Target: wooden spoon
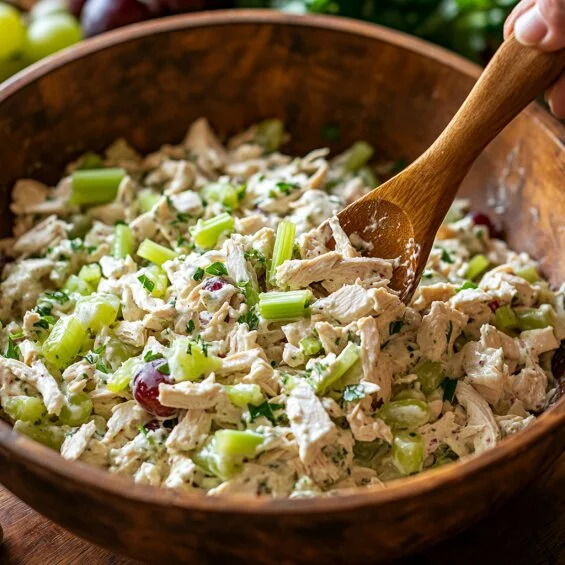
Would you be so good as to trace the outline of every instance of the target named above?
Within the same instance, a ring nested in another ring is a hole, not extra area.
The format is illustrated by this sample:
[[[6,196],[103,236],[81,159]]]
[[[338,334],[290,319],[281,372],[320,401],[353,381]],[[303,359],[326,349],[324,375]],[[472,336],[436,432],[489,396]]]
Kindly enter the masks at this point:
[[[391,287],[399,292],[405,303],[410,300],[418,284],[438,230],[457,193],[459,186],[479,154],[514,117],[556,80],[565,67],[565,50],[552,53],[544,53],[522,45],[512,37],[502,44],[457,113],[439,137],[423,155],[401,173],[344,209],[338,215],[341,226],[348,235],[356,233],[364,240],[372,243],[371,256],[387,258],[399,258],[399,265],[394,271]]]

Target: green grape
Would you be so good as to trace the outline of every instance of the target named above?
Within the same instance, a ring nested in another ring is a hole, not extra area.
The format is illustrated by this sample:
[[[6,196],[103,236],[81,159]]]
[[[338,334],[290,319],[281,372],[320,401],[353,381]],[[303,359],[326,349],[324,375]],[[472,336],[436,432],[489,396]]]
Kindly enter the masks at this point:
[[[394,464],[398,471],[404,475],[409,475],[421,471],[424,457],[424,443],[422,437],[416,433],[412,433],[400,432],[394,438],[392,453],[392,457]]]
[[[64,13],[68,12],[68,8],[66,0],[39,0],[32,8],[29,14],[31,20],[38,20],[47,17],[56,13]]]
[[[42,400],[38,397],[18,396],[6,398],[3,407],[5,412],[14,420],[22,420],[28,422],[35,422],[41,419],[47,411]]]
[[[427,403],[420,400],[412,399],[405,399],[401,400],[397,400],[386,403],[382,406],[378,412],[378,416],[390,426],[397,429],[415,429],[427,423],[430,415]]]
[[[12,57],[22,49],[25,37],[25,30],[18,11],[14,8],[4,3],[0,3],[0,59],[8,59]]]
[[[93,408],[93,403],[85,392],[79,392],[68,396],[61,410],[59,417],[62,423],[73,427],[83,425],[91,415]]]
[[[28,28],[27,38],[25,43],[24,52],[26,58],[31,61],[36,61],[78,42],[82,39],[82,32],[79,23],[72,15],[63,13],[55,13],[41,19],[32,21]]]
[[[15,59],[5,60],[0,59],[0,83],[21,70],[27,65],[20,57]]]

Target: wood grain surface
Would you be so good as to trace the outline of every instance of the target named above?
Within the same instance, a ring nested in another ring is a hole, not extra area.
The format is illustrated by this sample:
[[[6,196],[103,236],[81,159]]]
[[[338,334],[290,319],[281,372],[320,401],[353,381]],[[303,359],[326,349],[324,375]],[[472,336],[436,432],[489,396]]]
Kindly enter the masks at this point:
[[[395,565],[475,565],[503,565],[507,563],[514,565],[559,565],[565,563],[565,488],[565,454],[554,467],[522,494],[472,528],[422,554],[396,562]],[[139,562],[118,556],[74,536],[41,516],[0,486],[0,522],[4,529],[4,543],[0,548],[0,564],[9,565],[139,565]],[[199,565],[196,561],[190,565]]]

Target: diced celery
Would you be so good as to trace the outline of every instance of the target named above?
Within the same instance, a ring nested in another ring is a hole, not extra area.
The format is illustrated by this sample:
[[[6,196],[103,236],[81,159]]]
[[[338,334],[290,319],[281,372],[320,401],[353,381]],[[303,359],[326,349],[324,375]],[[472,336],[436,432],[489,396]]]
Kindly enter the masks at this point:
[[[35,422],[41,419],[46,413],[46,408],[41,398],[25,396],[21,396],[7,397],[2,406],[4,410],[13,421],[22,420],[28,422]]]
[[[219,202],[232,209],[236,208],[240,202],[239,197],[238,188],[232,184],[219,182],[216,182],[205,185],[201,190],[201,196],[207,201]]]
[[[223,213],[208,220],[199,220],[196,225],[190,230],[194,241],[197,246],[202,249],[211,249],[215,247],[220,237],[223,233],[231,233],[234,228],[234,219],[229,213]]]
[[[316,385],[316,390],[318,394],[323,394],[329,387],[340,379],[358,360],[360,356],[359,346],[350,341],[336,359],[330,370]]]
[[[542,329],[554,324],[554,317],[552,311],[547,308],[540,307],[539,309],[525,308],[515,311],[518,321],[519,330],[524,331],[538,329]]]
[[[377,415],[390,426],[397,429],[415,429],[427,423],[430,417],[430,413],[427,403],[423,401],[414,399],[406,399],[402,400],[397,400],[386,403],[379,409]]]
[[[80,164],[77,168],[80,170],[87,170],[98,169],[103,167],[103,162],[101,157],[97,154],[93,152],[87,152],[81,156],[80,160]]]
[[[423,438],[418,434],[414,432],[410,433],[404,432],[399,432],[394,438],[392,450],[392,459],[395,466],[401,474],[407,476],[421,471],[423,464],[425,450]]]
[[[476,255],[469,261],[466,272],[465,277],[470,280],[474,280],[484,273],[489,267],[489,261],[486,256],[482,254]]]
[[[65,438],[65,432],[60,426],[45,424],[35,424],[21,420],[15,422],[13,429],[17,432],[23,434],[40,443],[54,450],[59,451]]]
[[[309,303],[312,296],[310,291],[300,290],[299,291],[275,292],[261,293],[259,299],[259,310],[263,318],[267,320],[284,321],[290,321],[299,319],[310,315]]]
[[[363,167],[372,157],[374,153],[373,147],[365,141],[356,141],[347,152],[344,166],[348,171],[356,171]]]
[[[215,433],[215,446],[217,453],[221,456],[229,459],[246,458],[253,458],[256,454],[257,448],[263,441],[263,436],[257,433],[250,431],[244,431],[223,429],[219,430]]]
[[[88,296],[96,291],[93,286],[81,278],[75,275],[70,275],[63,287],[63,291],[64,291],[68,294],[78,294],[84,296]]]
[[[287,221],[281,221],[278,226],[269,273],[269,281],[274,287],[276,284],[276,273],[279,266],[287,260],[291,259],[292,257],[294,245],[294,240],[296,232],[296,226],[294,223]]]
[[[498,308],[495,312],[495,326],[500,330],[506,333],[508,333],[519,328],[519,322],[518,318],[515,313],[509,305],[503,305]]]
[[[310,356],[315,355],[322,349],[322,344],[319,339],[313,336],[309,336],[302,339],[300,343],[301,348],[305,355]]]
[[[146,238],[140,245],[136,253],[141,257],[159,266],[160,266],[167,261],[177,258],[177,253],[170,249],[154,242]]]
[[[141,214],[145,213],[149,211],[160,201],[161,195],[151,189],[143,189],[138,192],[137,199],[139,210]]]
[[[65,403],[62,408],[59,417],[60,421],[64,424],[74,427],[79,426],[86,422],[92,413],[93,407],[93,403],[85,392],[79,392],[70,395],[65,398]]]
[[[439,387],[444,378],[445,374],[441,363],[427,360],[415,367],[414,372],[418,377],[422,390],[426,395],[430,394]]]
[[[53,327],[50,334],[44,343],[42,349],[43,354],[46,360],[59,368],[65,368],[80,350],[82,343],[86,336],[86,328],[82,322],[75,316],[67,316],[59,319]]]
[[[245,301],[249,308],[251,308],[256,305],[259,301],[259,293],[252,281],[242,283],[238,283],[238,287],[241,288],[243,293],[245,297]]]
[[[219,358],[211,354],[207,354],[200,344],[184,339],[180,338],[174,341],[166,356],[168,360],[171,376],[176,381],[195,381],[204,377],[221,367],[222,363]]]
[[[76,170],[72,175],[72,184],[70,202],[72,204],[86,205],[107,203],[113,201],[117,194],[119,185],[126,175],[126,170],[119,168]]]
[[[83,324],[87,328],[97,332],[103,328],[109,326],[115,322],[120,306],[120,299],[114,295],[108,294],[96,294],[80,299],[77,303],[75,313],[78,318]]]
[[[151,283],[151,287],[150,294],[155,297],[162,298],[165,296],[169,284],[167,276],[161,267],[155,265],[151,265],[142,271],[144,275]]]
[[[471,289],[477,289],[478,287],[479,286],[475,283],[471,281],[465,281],[457,290],[457,292],[460,292],[464,290]]]
[[[226,385],[225,389],[228,397],[233,404],[241,408],[247,408],[248,404],[250,404],[258,406],[264,402],[264,397],[259,386],[255,384],[250,384],[240,383],[235,385]]]
[[[530,266],[516,271],[516,275],[524,279],[530,283],[533,284],[539,281],[540,279],[539,275],[535,267]]]
[[[89,264],[83,266],[79,272],[78,277],[94,288],[98,286],[102,276],[101,269],[99,265],[95,263]]]
[[[118,393],[126,389],[129,385],[135,373],[144,363],[140,358],[131,358],[126,361],[112,374],[108,376],[107,383],[107,387],[111,392]]]
[[[255,134],[255,142],[265,148],[269,152],[276,151],[282,144],[284,137],[284,125],[282,121],[278,119],[267,119],[257,124]]]
[[[129,255],[133,254],[134,237],[131,229],[128,225],[122,224],[117,224],[114,229],[114,238],[112,244],[112,256],[117,259],[124,259]]]

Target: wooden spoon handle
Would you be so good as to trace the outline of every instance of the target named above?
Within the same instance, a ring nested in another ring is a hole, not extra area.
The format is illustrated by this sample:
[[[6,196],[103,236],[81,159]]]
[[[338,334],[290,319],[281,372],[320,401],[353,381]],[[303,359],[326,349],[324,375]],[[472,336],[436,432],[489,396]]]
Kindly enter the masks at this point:
[[[445,190],[449,184],[453,193],[457,191],[458,183],[466,174],[474,161],[486,146],[514,117],[547,88],[552,85],[565,68],[565,50],[554,52],[541,52],[534,48],[521,45],[512,36],[500,47],[474,87],[465,102],[441,135],[422,157],[422,161],[426,160],[432,167],[436,174],[444,169],[449,169],[450,178],[443,183]],[[461,179],[453,179],[453,171],[461,172]],[[445,194],[444,198],[452,195]]]

